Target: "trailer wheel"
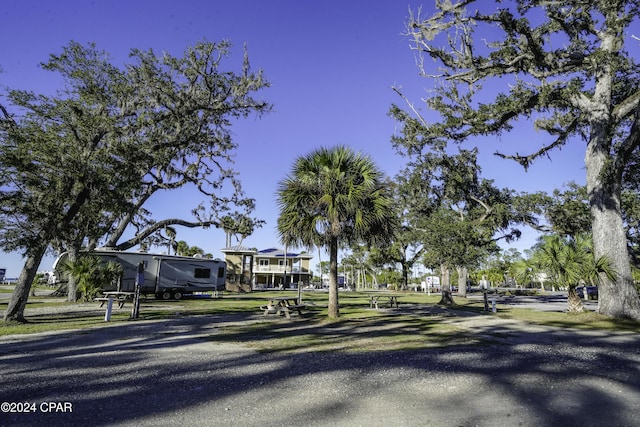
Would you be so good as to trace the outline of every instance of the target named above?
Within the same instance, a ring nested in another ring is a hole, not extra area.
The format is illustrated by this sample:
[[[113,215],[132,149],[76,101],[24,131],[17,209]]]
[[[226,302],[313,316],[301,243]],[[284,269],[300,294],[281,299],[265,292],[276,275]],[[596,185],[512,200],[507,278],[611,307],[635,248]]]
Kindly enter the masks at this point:
[[[173,292],[173,297],[175,300],[179,300],[182,299],[183,295],[183,293],[181,291],[177,290]]]
[[[170,300],[172,298],[172,294],[169,290],[161,292],[161,298],[164,300]]]

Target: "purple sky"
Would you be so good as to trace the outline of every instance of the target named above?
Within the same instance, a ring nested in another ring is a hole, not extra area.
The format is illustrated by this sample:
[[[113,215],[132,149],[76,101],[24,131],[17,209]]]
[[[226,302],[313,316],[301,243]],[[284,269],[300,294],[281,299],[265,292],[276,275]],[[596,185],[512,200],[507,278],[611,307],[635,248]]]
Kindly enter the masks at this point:
[[[247,44],[251,66],[262,69],[272,86],[260,95],[274,105],[274,111],[261,119],[250,118],[237,124],[232,131],[239,146],[236,157],[236,167],[246,193],[257,200],[257,216],[267,221],[266,225],[244,241],[243,245],[260,249],[279,245],[275,228],[278,214],[275,201],[276,184],[287,175],[296,158],[322,146],[344,144],[369,155],[391,177],[403,167],[403,159],[395,154],[389,141],[397,126],[387,115],[391,103],[403,103],[390,87],[397,84],[417,103],[432,82],[419,76],[409,41],[403,34],[409,8],[415,9],[422,3],[415,1],[379,0],[375,2],[335,0],[313,1],[285,0],[183,1],[69,1],[5,0],[0,11],[0,39],[4,41],[0,54],[0,85],[50,94],[60,88],[60,82],[52,73],[41,70],[39,64],[73,40],[83,43],[95,42],[98,48],[109,52],[117,63],[124,63],[131,48],[163,50],[179,56],[186,47],[202,40],[215,41],[228,38],[234,45],[233,65],[240,65],[243,44]],[[495,144],[480,151],[484,177],[495,179],[497,186],[523,191],[550,190],[572,180],[584,184],[584,145],[578,141],[553,155],[552,161],[540,160],[526,174],[518,165],[494,157]],[[203,199],[192,191],[181,191],[156,198],[150,207],[156,219],[179,215],[186,216]],[[178,228],[177,238],[219,256],[225,242],[224,233],[217,230],[192,230]],[[0,253],[0,267],[8,268],[7,277],[17,277],[22,267],[20,255]],[[514,247],[527,249],[535,242],[535,235],[529,234]],[[527,126],[526,133],[514,136],[517,142],[536,136],[533,129]],[[44,270],[50,269],[53,258],[49,256],[40,267]],[[426,1],[422,15],[430,14],[431,1]]]

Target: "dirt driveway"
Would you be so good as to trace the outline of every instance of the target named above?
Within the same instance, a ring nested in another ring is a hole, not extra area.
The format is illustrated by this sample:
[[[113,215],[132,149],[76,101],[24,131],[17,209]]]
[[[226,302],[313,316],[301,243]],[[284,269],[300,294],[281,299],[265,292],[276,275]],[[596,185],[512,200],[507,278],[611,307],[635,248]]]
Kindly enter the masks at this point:
[[[4,402],[0,425],[106,425],[157,426],[186,425],[221,426],[529,426],[637,426],[640,409],[640,334],[591,332],[528,325],[491,316],[466,315],[446,318],[483,341],[483,345],[462,343],[452,347],[405,351],[259,353],[239,343],[215,339],[226,326],[259,318],[206,316],[120,323],[97,329],[0,338],[0,402]],[[301,328],[301,321],[274,321],[274,327]]]

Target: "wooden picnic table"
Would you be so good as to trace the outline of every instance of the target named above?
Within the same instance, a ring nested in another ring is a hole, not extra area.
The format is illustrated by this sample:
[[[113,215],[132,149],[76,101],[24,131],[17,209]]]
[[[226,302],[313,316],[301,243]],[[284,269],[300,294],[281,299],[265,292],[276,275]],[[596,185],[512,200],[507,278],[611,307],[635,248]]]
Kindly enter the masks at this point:
[[[133,300],[134,292],[110,291],[103,292],[104,297],[96,298],[95,297],[94,301],[100,301],[100,308],[107,302],[111,299],[118,304],[118,308],[122,308],[126,302],[130,302]]]
[[[299,304],[296,297],[274,297],[268,299],[268,304],[261,306],[265,316],[272,314],[282,315],[285,314],[286,318],[290,318],[290,313],[293,311],[297,311],[298,315],[302,315],[302,311],[306,306],[303,304]]]
[[[380,309],[379,308],[381,304],[388,304],[389,308],[393,307],[398,308],[398,297],[394,295],[369,295],[370,299],[370,308]],[[382,299],[382,301],[379,300]]]

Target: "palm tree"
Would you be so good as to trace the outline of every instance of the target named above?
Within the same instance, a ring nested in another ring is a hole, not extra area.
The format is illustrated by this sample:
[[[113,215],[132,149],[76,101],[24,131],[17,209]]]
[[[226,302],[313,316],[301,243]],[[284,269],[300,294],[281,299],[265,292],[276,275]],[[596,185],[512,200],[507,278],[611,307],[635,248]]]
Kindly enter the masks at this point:
[[[610,279],[615,278],[615,273],[609,260],[605,257],[595,258],[593,251],[592,241],[589,235],[579,235],[575,237],[562,238],[556,234],[542,237],[535,254],[537,261],[557,285],[568,287],[568,312],[580,312],[584,310],[583,304],[576,290],[577,285],[582,281],[595,285],[599,283],[601,274]]]
[[[520,259],[515,261],[511,266],[511,274],[516,283],[516,285],[525,288],[533,282],[534,276],[534,270],[533,263],[529,260]]]
[[[574,240],[576,245],[585,261],[582,265],[581,276],[586,285],[597,286],[601,283],[601,279],[604,275],[609,281],[614,281],[616,277],[616,273],[613,267],[613,263],[605,255],[595,259],[593,247],[593,243],[591,235],[587,233],[581,233],[576,236]],[[585,288],[585,298],[587,295]]]
[[[338,265],[338,249],[340,245],[347,245],[357,242],[365,242],[369,244],[388,244],[396,228],[397,216],[392,209],[393,201],[383,180],[383,174],[369,158],[361,154],[357,154],[347,147],[339,146],[332,148],[321,148],[297,159],[292,168],[291,174],[279,183],[278,194],[278,202],[280,210],[277,227],[282,243],[288,246],[311,248],[315,246],[328,248],[329,257],[329,293],[328,316],[333,319],[339,316],[337,283]]]
[[[76,280],[77,286],[77,291],[82,295],[82,299],[86,301],[92,298],[92,294],[96,293],[97,285],[93,279],[100,268],[102,264],[100,259],[96,257],[84,256],[79,258],[75,261],[68,261],[63,265],[63,269],[72,277]]]
[[[170,226],[165,226],[165,233],[167,234],[168,242],[167,247],[168,251],[168,255],[171,255],[171,250],[174,245],[175,239],[176,239],[177,233],[175,228]]]
[[[236,222],[230,214],[221,218],[220,224],[221,222],[221,227],[225,233],[226,238],[225,249],[231,247],[232,243],[232,237],[235,231],[236,227]]]
[[[220,226],[226,234],[226,240],[225,247],[232,247],[232,238],[235,237],[237,241],[236,245],[241,246],[244,239],[253,233],[257,227],[262,226],[262,221],[256,221],[244,215],[237,214],[233,215],[227,215],[221,218],[220,222]]]
[[[174,254],[181,256],[188,256],[189,248],[189,246],[186,241],[180,240],[182,241],[173,242],[175,243],[174,248]]]
[[[77,289],[81,294],[82,301],[91,301],[106,286],[108,286],[118,279],[122,272],[122,268],[119,263],[111,262],[104,264],[99,257],[86,255],[80,257],[74,262],[67,261],[62,267],[70,276],[74,277],[77,283]]]

